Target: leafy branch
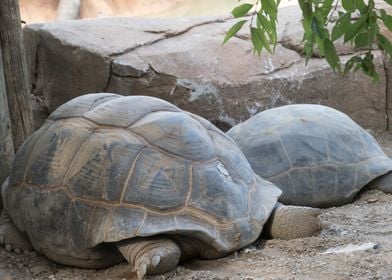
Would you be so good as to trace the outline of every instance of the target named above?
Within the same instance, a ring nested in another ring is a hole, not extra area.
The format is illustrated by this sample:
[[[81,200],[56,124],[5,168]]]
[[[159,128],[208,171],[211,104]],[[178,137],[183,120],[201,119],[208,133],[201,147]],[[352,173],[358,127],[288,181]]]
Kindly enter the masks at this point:
[[[322,57],[324,57],[333,70],[345,74],[352,70],[356,71],[360,69],[374,80],[378,80],[379,76],[375,68],[372,50],[379,48],[392,58],[392,43],[381,31],[380,24],[384,25],[388,30],[392,32],[392,17],[385,10],[376,7],[374,0],[368,0],[366,4],[364,0],[298,0],[302,13],[302,23],[304,31],[303,41],[305,58],[307,63],[316,48]],[[273,53],[278,41],[277,35],[278,7],[281,0],[257,0],[254,4],[247,3],[241,4],[232,10],[232,15],[240,20],[233,25],[227,32],[223,42],[223,45],[231,38],[249,21],[250,34],[254,52],[260,56],[263,49],[266,49],[269,53]],[[361,51],[361,53],[353,56],[343,64],[340,59],[335,46],[337,40],[341,40],[345,43],[351,43],[355,50]],[[247,17],[252,8],[255,10],[251,18]],[[392,0],[384,0],[388,5],[392,5]]]

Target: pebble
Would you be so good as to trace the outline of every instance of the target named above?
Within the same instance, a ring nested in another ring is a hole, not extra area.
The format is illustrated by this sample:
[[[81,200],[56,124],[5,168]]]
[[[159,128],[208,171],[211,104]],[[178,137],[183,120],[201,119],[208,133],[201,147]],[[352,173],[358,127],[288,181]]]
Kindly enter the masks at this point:
[[[34,276],[35,274],[35,276],[48,271],[49,270],[45,267],[41,266],[35,266],[31,268],[30,271]]]
[[[25,266],[24,265],[23,263],[17,263],[16,267],[17,265],[17,268],[21,269]]]

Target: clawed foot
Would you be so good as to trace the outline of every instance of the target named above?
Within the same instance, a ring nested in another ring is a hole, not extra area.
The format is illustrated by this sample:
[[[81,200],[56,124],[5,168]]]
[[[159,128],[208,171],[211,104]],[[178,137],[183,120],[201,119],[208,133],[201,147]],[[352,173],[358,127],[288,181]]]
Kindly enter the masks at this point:
[[[28,241],[15,226],[10,219],[7,214],[3,211],[0,220],[0,244],[5,247],[8,252],[12,251],[19,254],[25,251],[32,251],[32,246]]]
[[[159,264],[160,264],[161,258],[159,255],[156,255],[152,256],[143,256],[135,265],[135,270],[139,279],[143,279],[143,277],[147,274],[148,270],[150,273],[148,274],[152,274],[151,272],[157,269]]]
[[[176,243],[169,239],[161,238],[163,239],[148,239],[132,240],[118,245],[119,250],[128,261],[133,266],[138,278],[139,279],[143,279],[145,275],[153,275],[168,272],[176,267],[180,259],[181,253],[180,249]]]

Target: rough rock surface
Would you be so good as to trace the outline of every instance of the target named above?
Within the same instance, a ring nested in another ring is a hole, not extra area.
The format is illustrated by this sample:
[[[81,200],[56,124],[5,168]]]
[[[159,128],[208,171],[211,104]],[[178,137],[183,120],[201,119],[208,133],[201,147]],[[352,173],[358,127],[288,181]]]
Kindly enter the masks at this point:
[[[344,77],[334,73],[323,59],[315,57],[310,60],[307,68],[298,44],[302,38],[299,9],[295,7],[281,9],[278,32],[281,40],[276,49],[276,55],[263,54],[260,59],[252,53],[249,37],[246,29],[222,47],[222,41],[225,33],[235,21],[221,18],[162,19],[115,18],[57,22],[27,26],[24,31],[33,93],[44,107],[41,111],[49,113],[63,103],[76,96],[91,92],[113,92],[128,95],[148,95],[161,97],[184,109],[203,116],[224,129],[243,121],[258,112],[276,106],[294,103],[318,103],[331,106],[348,114],[363,127],[385,131],[388,127],[391,93],[389,73],[390,67],[382,53],[375,50],[376,66],[381,78],[379,83],[374,83],[359,71]],[[343,47],[342,60],[348,59],[352,52]],[[37,118],[37,126],[42,121]]]

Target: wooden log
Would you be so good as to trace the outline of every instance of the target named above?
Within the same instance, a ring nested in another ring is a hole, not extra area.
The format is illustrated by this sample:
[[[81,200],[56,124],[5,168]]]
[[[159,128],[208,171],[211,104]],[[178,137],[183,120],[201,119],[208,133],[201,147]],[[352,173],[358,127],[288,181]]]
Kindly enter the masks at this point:
[[[22,36],[21,23],[18,0],[0,0],[0,44],[2,51],[4,73],[7,97],[10,116],[14,147],[16,150],[33,131],[33,125],[32,112],[29,100],[29,86],[25,52],[22,42]]]

